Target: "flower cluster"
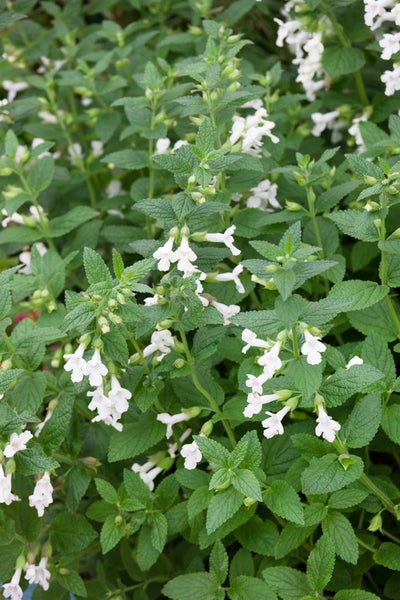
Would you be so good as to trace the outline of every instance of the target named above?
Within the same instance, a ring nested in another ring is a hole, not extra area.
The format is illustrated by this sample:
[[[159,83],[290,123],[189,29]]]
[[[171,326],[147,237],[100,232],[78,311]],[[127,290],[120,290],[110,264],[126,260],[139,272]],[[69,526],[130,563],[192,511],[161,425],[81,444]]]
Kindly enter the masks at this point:
[[[243,117],[235,114],[233,118],[233,123],[230,136],[229,141],[232,146],[240,141],[242,152],[248,153],[257,156],[261,156],[263,148],[263,138],[268,137],[274,143],[278,143],[280,139],[271,132],[276,124],[267,119],[268,114],[262,102],[259,98],[258,100],[250,101],[241,106],[244,108],[250,108],[255,110],[254,114]]]
[[[20,585],[20,582],[23,569],[25,570],[25,579],[31,584],[39,585],[46,592],[49,588],[49,581],[51,577],[51,572],[47,569],[48,557],[46,556],[42,556],[38,565],[36,565],[32,562],[26,562],[23,567],[19,566],[16,568],[10,582],[3,584],[3,595],[5,599],[16,600],[21,600],[23,597],[23,591]],[[16,564],[20,564],[19,559]]]

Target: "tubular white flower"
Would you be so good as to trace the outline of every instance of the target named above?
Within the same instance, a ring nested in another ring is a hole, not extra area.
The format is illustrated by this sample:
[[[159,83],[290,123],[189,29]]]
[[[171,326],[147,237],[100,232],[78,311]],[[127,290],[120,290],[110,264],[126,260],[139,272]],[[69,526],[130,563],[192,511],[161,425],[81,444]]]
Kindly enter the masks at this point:
[[[282,362],[278,355],[280,351],[281,347],[281,341],[277,341],[270,350],[264,353],[257,361],[259,365],[263,366],[264,372],[268,379],[272,378],[275,372],[281,368]]]
[[[41,478],[37,481],[32,495],[29,496],[29,506],[34,507],[37,511],[39,517],[42,517],[44,513],[44,509],[48,507],[53,501],[52,492],[53,494],[53,487],[50,480],[50,476],[48,471],[46,471]]]
[[[155,154],[165,154],[170,146],[171,142],[171,140],[167,137],[165,138],[159,138],[156,143],[155,152]]]
[[[106,195],[107,198],[111,198],[116,197],[122,194],[123,193],[122,184],[120,180],[111,180],[108,185],[105,191]]]
[[[277,435],[282,435],[284,432],[282,421],[285,416],[290,410],[290,406],[286,406],[277,413],[272,413],[268,411],[265,413],[271,416],[268,418],[262,421],[262,425],[264,428],[264,436],[269,439]]]
[[[250,392],[247,397],[247,403],[248,403],[243,412],[245,417],[250,418],[256,414],[259,414],[264,404],[267,404],[280,399],[279,395],[275,394],[268,394],[264,395],[254,392]]]
[[[82,381],[84,376],[87,374],[87,361],[83,357],[86,347],[86,343],[80,343],[78,347],[73,354],[64,354],[63,357],[67,361],[64,366],[64,370],[71,373],[71,381],[76,383]]]
[[[400,91],[400,66],[396,66],[392,71],[386,70],[381,76],[381,80],[385,85],[385,95],[390,96],[394,94],[395,92]]]
[[[326,346],[321,342],[319,337],[315,337],[307,330],[305,330],[304,335],[306,340],[301,347],[301,353],[307,357],[307,363],[311,365],[315,365],[320,364],[322,359],[321,354],[326,351]]]
[[[243,272],[243,264],[238,264],[231,273],[225,273],[217,274],[214,278],[218,281],[233,281],[238,292],[239,293],[245,293],[245,289],[238,276]]]
[[[316,435],[320,437],[321,436],[327,441],[332,443],[335,439],[336,435],[336,432],[340,430],[341,426],[340,424],[327,414],[322,405],[323,404],[318,404],[317,411],[318,409],[318,416],[316,420],[317,424],[315,431]]]
[[[189,242],[187,236],[182,236],[181,242],[178,248],[173,254],[173,262],[177,262],[177,269],[183,272],[183,278],[188,277],[192,275],[197,271],[196,266],[192,264],[198,257],[190,247]]]
[[[210,242],[217,243],[223,243],[227,248],[231,250],[232,255],[237,256],[242,252],[234,246],[234,241],[233,234],[236,228],[236,225],[232,225],[223,233],[208,233],[205,235],[205,239]]]
[[[174,236],[169,236],[168,240],[166,241],[164,245],[159,248],[154,252],[152,256],[159,261],[157,267],[158,270],[164,272],[169,270],[172,262],[175,262],[175,254],[172,249],[174,244]]]
[[[160,355],[156,358],[159,362],[169,353],[174,345],[174,339],[170,331],[166,329],[159,331],[154,331],[151,337],[150,344],[144,348],[143,352],[143,356],[146,357],[156,352],[160,352]]]
[[[185,459],[184,464],[184,468],[191,470],[195,469],[197,465],[202,459],[202,454],[197,444],[194,440],[192,443],[182,446],[180,454]]]
[[[174,415],[170,415],[169,413],[159,413],[156,419],[167,426],[166,437],[168,440],[172,435],[173,431],[172,430],[173,425],[188,420],[188,415],[184,412],[178,413]]]
[[[19,497],[12,493],[11,488],[12,484],[11,480],[12,476],[9,472],[6,476],[4,473],[3,467],[0,463],[0,503],[5,503],[3,504],[10,505],[14,501],[19,501],[20,499]]]
[[[9,80],[5,80],[2,82],[2,86],[7,92],[7,100],[10,104],[16,97],[18,93],[25,90],[29,88],[29,84],[25,82],[14,82]]]
[[[96,348],[91,359],[87,362],[86,369],[86,375],[88,375],[90,385],[96,387],[100,386],[102,383],[103,377],[107,375],[108,371],[107,367],[103,364],[101,358],[100,349]]]
[[[246,206],[249,208],[256,208],[265,211],[270,211],[269,206],[276,209],[282,208],[277,199],[277,195],[278,185],[272,183],[267,178],[258,184],[257,186],[250,189],[252,193],[246,201]]]
[[[3,585],[3,595],[5,599],[16,600],[21,600],[23,597],[23,593],[22,589],[19,584],[21,576],[22,570],[21,568],[16,569],[12,578],[10,582]]]
[[[35,584],[40,586],[46,592],[49,588],[49,580],[51,576],[50,572],[47,568],[48,557],[42,557],[38,565],[26,563],[25,568],[25,579],[31,584]]]
[[[103,152],[104,147],[103,142],[102,142],[99,140],[94,140],[90,142],[91,147],[93,156],[96,157],[100,157]]]
[[[212,301],[211,304],[223,317],[224,325],[230,325],[230,319],[236,314],[240,313],[240,307],[237,305],[226,305],[222,303],[216,301]]]
[[[249,329],[245,328],[242,333],[241,337],[242,341],[246,342],[246,344],[243,348],[241,352],[245,354],[252,347],[269,348],[269,344],[265,341],[258,338],[256,334]]]
[[[395,4],[391,0],[364,0],[365,9],[364,18],[365,24],[373,31],[379,28],[384,22],[393,20],[390,10]]]
[[[29,440],[33,438],[32,432],[26,430],[20,434],[15,433],[15,432],[11,434],[9,443],[5,447],[3,453],[7,458],[13,457],[18,451],[25,450],[27,446],[26,445]]]
[[[19,274],[31,274],[31,251],[25,250],[19,254],[19,259],[22,264],[18,271]],[[47,247],[41,242],[39,242],[34,244],[35,247],[42,257],[47,251]]]

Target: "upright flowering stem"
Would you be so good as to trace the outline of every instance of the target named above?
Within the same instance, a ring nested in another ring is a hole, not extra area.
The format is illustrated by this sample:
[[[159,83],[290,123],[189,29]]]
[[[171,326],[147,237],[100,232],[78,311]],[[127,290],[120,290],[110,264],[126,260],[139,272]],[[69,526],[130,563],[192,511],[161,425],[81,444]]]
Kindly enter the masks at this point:
[[[292,329],[293,346],[293,350],[295,358],[298,359],[300,358],[300,354],[297,337],[297,328],[295,324]]]
[[[397,336],[400,340],[400,321],[391,299],[389,295],[386,295],[384,299],[389,313],[394,324],[396,328]],[[381,262],[379,270],[379,274],[382,285],[387,285],[387,252],[383,249],[381,249]],[[386,237],[386,226],[385,219],[383,216],[379,227],[379,235],[380,241],[385,241]],[[384,192],[380,199],[382,209],[387,207],[387,203]]]
[[[195,368],[195,362],[190,352],[186,335],[183,330],[180,330],[180,334],[185,353],[190,369],[193,383],[198,391],[206,398],[209,403],[212,410],[220,417],[222,416],[222,412],[210,393],[203,387],[198,378]],[[225,419],[221,419],[222,424],[231,443],[234,448],[236,445],[236,439],[233,431],[229,423]]]

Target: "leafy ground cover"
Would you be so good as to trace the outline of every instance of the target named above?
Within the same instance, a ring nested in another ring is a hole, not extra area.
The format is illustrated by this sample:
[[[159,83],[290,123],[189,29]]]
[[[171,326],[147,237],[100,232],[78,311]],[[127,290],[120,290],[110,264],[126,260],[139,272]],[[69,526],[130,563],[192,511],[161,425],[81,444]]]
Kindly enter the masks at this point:
[[[0,579],[4,598],[20,600],[28,584],[37,584],[32,598],[82,599],[265,600],[399,600],[400,594],[399,502],[400,380],[395,369],[400,348],[400,193],[400,4],[389,0],[257,0],[218,1],[112,0],[60,2],[18,0],[0,3],[1,55],[0,144],[1,209],[0,248]]]

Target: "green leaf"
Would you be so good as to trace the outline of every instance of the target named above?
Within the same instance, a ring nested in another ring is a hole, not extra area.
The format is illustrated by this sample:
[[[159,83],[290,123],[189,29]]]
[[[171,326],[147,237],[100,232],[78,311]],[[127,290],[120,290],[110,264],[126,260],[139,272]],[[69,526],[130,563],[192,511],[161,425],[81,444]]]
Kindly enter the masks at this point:
[[[207,533],[210,534],[223,524],[239,510],[243,502],[243,495],[232,487],[217,493],[211,498],[207,512],[206,525]]]
[[[318,365],[311,365],[307,363],[307,358],[304,356],[289,363],[285,371],[285,375],[288,379],[287,387],[301,393],[305,399],[310,399],[313,394],[318,390],[321,385],[322,379],[322,364]]]
[[[396,376],[396,371],[392,353],[391,353],[385,340],[379,335],[375,333],[370,333],[364,342],[362,350],[361,356],[365,363],[372,365],[381,371],[385,376],[384,382],[389,389],[394,383]]]
[[[121,256],[118,251],[113,248],[112,258],[114,274],[117,279],[120,280],[125,268],[122,257]]]
[[[397,338],[397,331],[387,306],[383,300],[366,309],[348,312],[347,315],[352,326],[366,336],[372,333],[375,333],[379,335],[386,341],[391,341]],[[396,311],[399,311],[399,305],[392,299],[392,303]]]
[[[322,523],[322,527],[324,535],[327,536],[334,545],[336,554],[345,561],[353,564],[357,564],[359,552],[358,547],[358,542],[352,526],[349,520],[342,514],[336,511],[329,511]]]
[[[151,541],[151,528],[149,525],[145,525],[140,528],[137,540],[137,548],[136,559],[139,566],[142,571],[146,571],[155,564],[159,557],[160,553],[153,545]]]
[[[118,495],[116,491],[112,485],[107,481],[103,479],[95,478],[95,482],[96,488],[101,497],[107,502],[111,504],[117,504],[118,500]]]
[[[13,12],[14,11],[8,11],[1,14],[0,15],[0,28],[2,29],[8,26],[17,21],[25,18],[26,16],[25,14]]]
[[[84,598],[87,597],[87,592],[85,584],[79,574],[75,571],[68,569],[68,573],[63,574],[57,573],[56,576],[56,581],[60,583],[60,585],[70,592]]]
[[[82,206],[76,206],[61,216],[50,220],[49,225],[49,237],[53,238],[62,236],[72,231],[79,226],[99,216],[99,213],[90,207]]]
[[[341,590],[334,595],[334,600],[380,600],[380,598],[374,594],[369,592],[357,589],[347,589],[345,590]]]
[[[338,490],[346,486],[359,478],[363,471],[363,461],[359,456],[349,455],[354,462],[345,469],[339,461],[336,454],[331,453],[317,459],[312,460],[310,464],[304,471],[302,475],[302,489],[305,494],[310,495],[321,494]]]
[[[31,442],[27,449],[19,452],[15,455],[15,459],[19,472],[26,476],[30,476],[57,468],[60,464],[51,457],[46,455],[39,444]]]
[[[18,378],[24,371],[21,369],[11,369],[8,371],[0,372],[0,394],[4,394],[7,390]]]
[[[33,193],[37,195],[44,190],[49,186],[54,176],[54,159],[49,156],[48,157],[44,157],[37,161],[36,163],[29,172],[27,177],[27,181]]]
[[[349,300],[349,303],[346,308],[346,311],[359,311],[375,304],[381,300],[388,294],[389,290],[386,286],[381,286],[375,282],[360,280],[350,280],[335,284],[332,289],[329,296],[331,298],[343,298]]]
[[[261,310],[259,311],[246,311],[234,316],[231,320],[231,322],[243,327],[248,328],[262,338],[270,336],[272,337],[281,329],[281,321],[274,310]]]
[[[100,535],[100,540],[102,551],[104,554],[108,552],[115,547],[125,534],[125,527],[123,522],[116,524],[116,516],[113,514],[107,517],[102,527]]]
[[[125,488],[131,504],[130,510],[138,510],[147,508],[151,506],[153,501],[153,497],[149,488],[140,477],[139,474],[127,469],[124,469],[124,476],[123,474]]]
[[[68,511],[75,512],[77,509],[81,500],[85,494],[91,481],[91,477],[88,470],[82,462],[77,462],[68,472],[66,476],[64,485],[66,502],[66,507]],[[108,505],[108,511],[110,506]]]
[[[235,535],[243,547],[252,552],[266,556],[274,556],[274,548],[279,536],[277,526],[271,520],[261,520],[258,516],[253,516],[247,523],[235,531]]]
[[[257,478],[251,470],[245,469],[235,469],[231,476],[231,483],[236,490],[240,492],[245,496],[255,499],[259,501],[262,501],[261,489],[260,484]]]
[[[372,176],[380,181],[385,177],[385,173],[380,167],[369,160],[355,153],[351,154],[347,154],[346,158],[350,165],[353,171],[362,178],[366,176]]]
[[[361,365],[354,365],[350,368],[339,369],[332,375],[327,378],[320,389],[320,393],[325,399],[328,406],[339,406],[354,394],[362,391],[370,385],[384,378],[382,372],[369,365],[363,364]]]
[[[268,586],[284,600],[298,600],[304,596],[312,594],[312,589],[309,584],[305,574],[292,568],[283,566],[281,567],[270,567],[263,570],[263,576]]]
[[[215,470],[219,468],[223,468],[228,467],[230,459],[230,455],[227,449],[223,446],[214,440],[203,436],[193,436],[204,458],[210,463],[211,467]]]
[[[318,301],[319,302],[309,302],[302,314],[302,318],[307,324],[316,326],[325,324],[330,321],[340,313],[346,311],[352,302],[350,298],[338,297],[332,297],[330,294],[328,297]]]
[[[294,288],[296,283],[296,274],[293,269],[283,269],[282,269],[273,273],[273,281],[282,297],[283,300],[287,300]]]
[[[162,592],[166,597],[175,600],[214,600],[218,586],[213,576],[208,573],[192,573],[176,577],[170,581],[163,587]]]
[[[361,448],[368,445],[372,440],[376,434],[380,425],[382,410],[381,400],[379,394],[370,394],[359,400],[358,400],[341,430],[341,436],[349,448]]]
[[[359,71],[365,64],[365,59],[364,54],[359,48],[344,48],[340,46],[329,46],[323,51],[322,62],[323,68],[331,78],[335,78]]]
[[[316,543],[307,560],[307,578],[314,591],[319,592],[323,591],[331,579],[332,577],[335,561],[335,556],[334,547],[331,540],[327,536],[323,535]]]
[[[46,422],[40,434],[39,439],[45,450],[50,452],[55,450],[60,447],[68,433],[68,428],[71,418],[73,410],[75,397],[75,393],[71,394],[66,391],[63,391],[50,419]]]
[[[219,540],[214,545],[210,555],[209,564],[210,568],[210,572],[215,579],[218,585],[222,585],[226,579],[228,574],[228,566],[229,562],[227,553],[223,545]]]
[[[112,277],[110,272],[107,266],[99,254],[89,247],[85,247],[83,253],[83,262],[85,270],[86,277],[89,283],[90,284],[94,284],[99,283],[104,281],[111,286],[112,284]]]
[[[255,577],[240,575],[234,579],[229,589],[227,590],[228,596],[231,600],[277,600],[277,596],[268,586],[265,582]]]
[[[192,520],[199,514],[208,508],[209,503],[213,493],[209,490],[208,486],[201,486],[194,490],[189,499],[187,504],[187,508],[189,519]]]
[[[393,404],[395,405],[385,406],[383,409],[381,423],[382,428],[391,441],[400,444],[400,404]]]
[[[350,488],[337,491],[332,493],[329,498],[328,503],[329,507],[335,509],[346,509],[355,506],[361,502],[368,496],[368,491],[356,488]]]
[[[137,420],[137,422],[125,425],[122,432],[114,432],[111,437],[108,457],[110,462],[134,458],[149,449],[165,437],[165,425],[156,420],[154,415],[149,413],[144,415]]]
[[[376,218],[376,213],[371,213],[367,211],[363,210],[348,209],[334,212],[326,216],[331,220],[332,220],[343,233],[357,239],[369,242],[376,242],[380,238],[376,227],[373,222]]]
[[[311,534],[316,529],[314,525],[303,527],[298,526],[292,523],[287,523],[284,527],[275,546],[275,551],[274,555],[276,559],[280,559],[287,555],[304,543],[304,542]]]
[[[52,534],[51,536],[52,542],[60,552],[67,554],[76,552],[80,552],[89,546],[89,545],[97,536],[95,531],[84,516],[79,514],[74,514],[63,512],[57,515],[52,522],[51,527]]]
[[[147,166],[149,162],[149,156],[147,152],[139,150],[122,150],[108,154],[101,159],[101,162],[115,165],[117,167],[122,169],[137,170],[141,169]]]
[[[215,132],[209,118],[205,117],[202,121],[199,127],[196,137],[196,147],[201,151],[204,156],[211,152],[214,148],[214,138]]]
[[[304,525],[304,513],[301,501],[293,487],[285,481],[276,479],[278,480],[273,481],[264,496],[264,502],[272,512],[282,517],[299,525]]]
[[[6,134],[4,140],[4,146],[7,157],[12,158],[14,158],[18,148],[19,143],[17,137],[12,129],[9,129]]]
[[[400,571],[400,549],[398,545],[391,542],[385,542],[380,545],[378,549],[373,555],[375,562],[392,570]]]
[[[166,517],[160,512],[155,512],[151,514],[151,529],[150,538],[154,548],[160,552],[163,550],[167,539],[168,526]]]

